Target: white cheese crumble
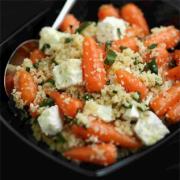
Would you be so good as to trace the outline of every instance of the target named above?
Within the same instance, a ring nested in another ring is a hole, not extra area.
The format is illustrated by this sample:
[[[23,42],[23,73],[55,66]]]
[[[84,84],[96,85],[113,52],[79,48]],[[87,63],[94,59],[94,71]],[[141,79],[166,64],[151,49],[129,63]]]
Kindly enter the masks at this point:
[[[96,34],[97,38],[98,41],[104,43],[107,41],[111,41],[121,39],[124,37],[128,24],[127,22],[126,22],[122,19],[117,18],[113,17],[106,17],[103,21],[99,22],[97,26],[97,30]]]
[[[83,112],[86,115],[91,115],[96,116],[100,118],[106,122],[111,122],[113,119],[112,111],[112,107],[111,106],[101,105],[96,103],[95,101],[91,100],[90,101],[86,101],[86,103],[84,107]]]
[[[81,84],[83,82],[82,75],[81,60],[79,59],[66,59],[68,60],[61,61],[59,65],[56,65],[53,69],[53,75],[55,82],[56,88],[59,89],[63,89],[73,85]]]
[[[149,146],[154,144],[163,138],[164,138],[165,135],[169,133],[169,131],[165,125],[162,122],[154,113],[150,111],[146,111],[143,115],[144,116],[140,117],[134,128],[134,130],[137,135],[142,141],[145,145]]]
[[[42,131],[47,135],[55,135],[63,129],[63,123],[59,113],[59,110],[57,105],[53,106],[44,110],[40,116],[38,118],[38,122]]]
[[[134,105],[133,104],[132,108],[126,110],[124,114],[123,115],[123,119],[128,120],[126,121],[137,120],[139,118],[140,114],[136,106]]]

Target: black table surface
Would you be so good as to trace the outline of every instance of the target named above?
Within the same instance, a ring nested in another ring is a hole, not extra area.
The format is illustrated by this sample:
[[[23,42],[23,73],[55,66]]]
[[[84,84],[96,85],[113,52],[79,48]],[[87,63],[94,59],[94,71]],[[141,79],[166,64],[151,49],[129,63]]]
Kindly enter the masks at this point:
[[[52,179],[56,178],[61,179],[69,178],[96,179],[94,178],[88,178],[73,172],[58,165],[45,157],[31,148],[12,134],[7,128],[0,124],[0,179],[4,180],[8,180],[15,179],[21,180],[44,179]],[[141,180],[161,178],[166,179],[176,180],[180,179],[180,143],[179,139],[180,135],[178,135],[169,142],[162,147],[128,166],[128,167],[121,169],[117,172],[107,176],[99,179],[129,179],[133,178]],[[36,14],[44,8],[48,6],[54,2],[46,1],[18,1],[0,1],[0,43],[5,39],[12,33],[30,19]]]

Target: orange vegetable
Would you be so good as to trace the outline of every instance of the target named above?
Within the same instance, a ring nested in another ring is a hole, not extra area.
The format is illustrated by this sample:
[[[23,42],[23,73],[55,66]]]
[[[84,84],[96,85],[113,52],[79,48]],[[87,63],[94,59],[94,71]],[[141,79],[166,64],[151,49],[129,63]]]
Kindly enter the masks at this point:
[[[117,159],[117,151],[116,147],[112,144],[93,144],[95,145],[90,145],[81,147],[77,147],[67,151],[64,154],[64,156],[71,159],[80,161],[90,163],[101,165],[109,165],[115,163]]]
[[[179,102],[178,102],[173,106],[171,107],[169,111],[168,111],[166,115],[167,119],[167,121],[171,123],[175,123],[180,122],[180,99]]]
[[[83,44],[83,57],[82,61],[83,77],[85,82],[85,86],[88,92],[100,92],[106,83],[106,72],[104,66],[102,50],[98,47],[94,39],[90,37],[85,37]]]
[[[113,125],[106,123],[99,119],[94,119],[96,120],[92,120],[87,128],[84,128],[80,126],[76,125],[72,125],[71,129],[74,134],[79,137],[83,139],[87,139],[92,136],[93,136],[97,137],[100,141],[108,143],[114,143],[117,145],[128,148],[139,148],[141,145],[140,141],[134,137],[128,136],[128,135],[117,132]]]
[[[128,72],[128,71],[120,69],[121,70],[117,70],[116,73],[117,80],[124,88],[125,86],[126,91],[131,92],[139,92],[141,96],[142,99],[145,98],[148,92],[148,90],[144,84],[134,75],[133,74]]]
[[[151,45],[152,44],[157,44],[162,43],[166,44],[166,48],[169,49],[167,48],[172,48],[176,46],[180,40],[180,31],[173,26],[170,26],[163,28],[160,32],[154,33],[146,37],[144,43],[146,47],[147,45],[147,47]]]
[[[119,14],[117,9],[111,4],[105,4],[101,6],[100,7],[98,11],[98,18],[99,20],[103,20],[105,18],[109,16],[111,16],[119,18]]]
[[[118,40],[112,42],[112,49],[118,51],[120,51],[120,47],[127,47],[135,51],[139,51],[137,50],[139,49],[137,44],[136,42],[136,38],[130,37],[125,37],[125,38]]]
[[[166,77],[173,80],[180,80],[180,65],[178,66],[173,68],[167,71],[167,73]]]
[[[180,50],[175,50],[173,54],[173,58],[176,62],[177,65],[180,65]]]
[[[77,28],[79,27],[80,23],[75,17],[73,14],[70,14],[66,15],[64,19],[59,28],[61,31],[65,32],[74,33]]]
[[[78,110],[82,109],[83,107],[83,102],[80,100],[76,98],[72,97],[66,93],[60,93],[56,91],[54,91],[46,93],[54,100],[57,105],[58,105],[59,109],[63,114],[64,115],[71,117],[75,117]]]
[[[130,26],[126,31],[126,36],[129,37],[137,37],[141,38],[145,37],[146,34],[144,32],[142,28],[134,24]]]
[[[32,102],[33,102],[36,96],[37,92],[37,86],[32,77],[30,73],[24,70],[20,70],[16,72],[14,79],[14,85],[17,90],[17,91],[21,92],[21,97],[24,102],[28,105]]]
[[[145,35],[149,34],[149,30],[148,25],[145,18],[144,17],[143,13],[139,7],[132,3],[129,3],[125,5],[121,8],[120,13],[122,18],[127,21],[131,24],[134,24],[142,28],[145,34]]]
[[[161,93],[157,96],[151,101],[150,106],[158,116],[162,116],[165,115],[166,112],[171,108],[178,102],[180,101],[180,83],[177,83],[167,90]]]
[[[30,58],[33,64],[34,64],[39,60],[43,59],[45,56],[45,54],[41,51],[42,50],[37,49],[33,50],[30,54]]]
[[[166,47],[165,44],[158,44],[156,48],[152,49],[150,52],[146,54],[144,58],[145,62],[150,62],[154,57],[159,68],[162,67],[167,67],[168,63],[170,60],[170,55],[168,51],[167,51],[165,47]]]
[[[14,87],[14,75],[11,74],[7,74],[5,78],[6,88],[7,92],[10,93],[11,93]]]

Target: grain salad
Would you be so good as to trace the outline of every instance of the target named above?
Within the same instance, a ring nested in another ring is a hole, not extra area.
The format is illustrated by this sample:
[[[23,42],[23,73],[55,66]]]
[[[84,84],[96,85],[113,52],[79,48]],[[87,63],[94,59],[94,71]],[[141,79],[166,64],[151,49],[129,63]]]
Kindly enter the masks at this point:
[[[111,4],[105,4],[100,6],[97,14],[98,18],[97,22],[89,21],[81,22],[71,14],[67,15],[58,30],[48,27],[43,27],[40,32],[39,47],[31,52],[28,57],[26,57],[21,65],[17,66],[15,75],[12,79],[14,86],[11,94],[17,108],[28,113],[33,134],[36,140],[44,142],[48,145],[50,149],[59,153],[69,160],[105,166],[115,163],[119,159],[123,158],[146,147],[154,145],[170,133],[169,125],[180,122],[180,50],[175,49],[180,41],[180,32],[175,26],[166,26],[156,27],[150,30],[143,14],[139,7],[132,3],[129,3],[118,9]],[[136,12],[135,15],[131,12]]]

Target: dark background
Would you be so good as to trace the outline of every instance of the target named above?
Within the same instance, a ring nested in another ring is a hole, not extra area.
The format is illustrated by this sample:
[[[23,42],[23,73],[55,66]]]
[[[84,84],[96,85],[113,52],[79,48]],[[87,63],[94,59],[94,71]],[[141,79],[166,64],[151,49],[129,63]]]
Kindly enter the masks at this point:
[[[79,178],[93,179],[91,178],[84,177],[60,166],[48,159],[25,144],[11,133],[7,128],[0,124],[0,161],[1,165],[0,174],[0,180],[7,180],[16,179],[21,180],[44,179],[52,179]],[[136,162],[125,168],[121,169],[117,172],[102,179],[128,179],[132,178],[141,180],[162,178],[165,179],[177,180],[180,179],[180,166],[179,162],[180,156],[179,151],[180,153],[179,135],[178,135],[172,139],[170,143],[166,144],[154,152],[151,153]],[[39,12],[43,9],[50,6],[54,2],[50,1],[0,1],[0,43],[4,40],[11,34],[25,23],[32,18]]]

